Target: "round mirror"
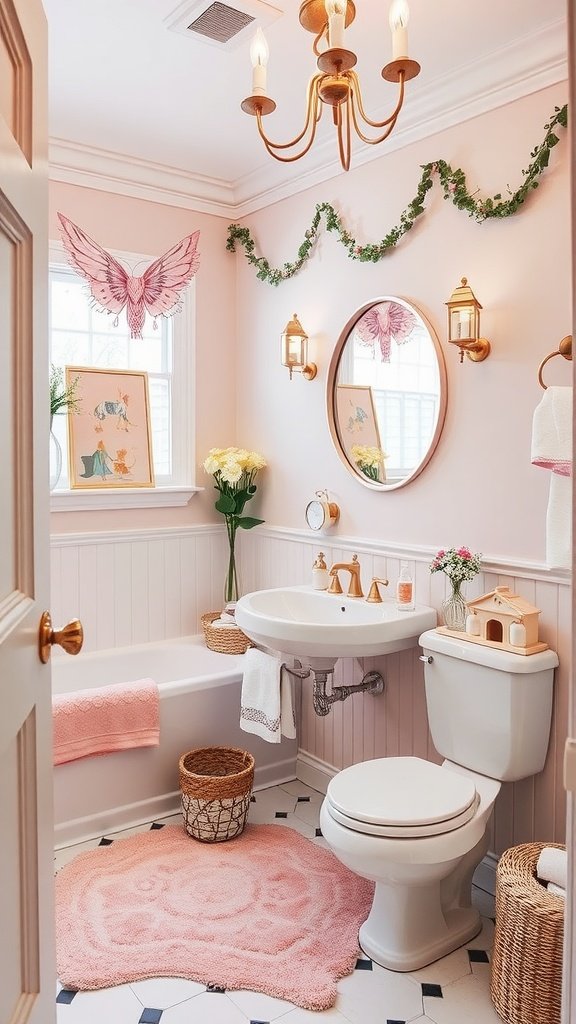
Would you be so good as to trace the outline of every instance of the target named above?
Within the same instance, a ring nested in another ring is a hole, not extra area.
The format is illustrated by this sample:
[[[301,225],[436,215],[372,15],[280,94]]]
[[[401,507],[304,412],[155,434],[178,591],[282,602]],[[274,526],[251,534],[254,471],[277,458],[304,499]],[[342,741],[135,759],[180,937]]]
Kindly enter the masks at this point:
[[[327,389],[328,416],[331,433],[338,453],[349,470],[365,485],[376,489],[387,490],[404,486],[418,475],[429,461],[438,442],[445,417],[447,384],[444,358],[439,341],[431,325],[416,307],[402,298],[386,296],[363,305],[347,323],[339,339],[330,364]]]

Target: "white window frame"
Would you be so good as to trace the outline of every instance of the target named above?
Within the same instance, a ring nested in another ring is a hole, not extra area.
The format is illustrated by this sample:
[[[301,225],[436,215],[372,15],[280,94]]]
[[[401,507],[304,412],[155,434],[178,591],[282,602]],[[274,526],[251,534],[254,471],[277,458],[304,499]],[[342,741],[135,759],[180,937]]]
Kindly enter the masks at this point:
[[[195,485],[195,404],[194,400],[195,356],[195,281],[193,278],[183,294],[181,312],[173,320],[172,357],[172,402],[171,406],[173,475],[180,483],[152,488],[112,488],[83,490],[71,489],[52,492],[50,496],[50,511],[106,510],[151,507],[174,507],[186,505],[194,495],[204,489]],[[49,240],[49,269],[72,270],[63,244],[56,240]],[[155,258],[141,254],[113,251],[113,256],[133,267],[145,262],[150,263]]]

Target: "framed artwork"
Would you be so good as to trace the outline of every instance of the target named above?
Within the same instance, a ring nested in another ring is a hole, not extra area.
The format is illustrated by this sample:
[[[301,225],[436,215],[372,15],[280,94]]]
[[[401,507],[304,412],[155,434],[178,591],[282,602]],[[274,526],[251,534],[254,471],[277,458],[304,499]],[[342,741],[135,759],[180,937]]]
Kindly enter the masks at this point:
[[[350,464],[359,474],[380,482],[385,481],[384,457],[381,446],[379,431],[375,411],[372,388],[368,386],[337,384],[336,389],[336,415],[343,450]]]
[[[74,383],[78,410],[67,417],[69,452],[70,487],[76,489],[154,487],[149,410],[148,375],[144,372],[67,366],[65,370],[67,387]]]

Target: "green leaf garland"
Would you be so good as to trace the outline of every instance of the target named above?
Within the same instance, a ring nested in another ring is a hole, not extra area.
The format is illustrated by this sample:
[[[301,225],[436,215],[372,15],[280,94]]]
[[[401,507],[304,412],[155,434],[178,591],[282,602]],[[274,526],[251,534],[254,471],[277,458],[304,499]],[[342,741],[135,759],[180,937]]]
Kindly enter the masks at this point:
[[[503,218],[515,214],[539,183],[538,179],[548,165],[551,151],[559,141],[554,129],[567,126],[567,105],[556,109],[553,116],[545,127],[545,139],[530,153],[531,161],[527,169],[521,171],[525,179],[514,193],[507,187],[509,199],[503,199],[501,192],[487,199],[476,199],[468,190],[464,171],[459,168],[455,170],[445,161],[441,160],[422,165],[422,175],[415,196],[402,213],[399,221],[380,242],[360,245],[345,228],[335,209],[327,202],[317,204],[315,214],[300,246],[295,261],[284,263],[281,268],[272,268],[265,257],[256,255],[254,240],[248,228],[235,223],[229,225],[226,249],[235,253],[237,244],[243,246],[246,259],[255,267],[257,278],[275,286],[297,274],[310,257],[316,240],[322,216],[326,217],[326,230],[336,232],[350,259],[376,263],[384,257],[412,227],[417,218],[423,214],[427,194],[433,185],[433,175],[437,174],[446,199],[480,223],[493,218]]]

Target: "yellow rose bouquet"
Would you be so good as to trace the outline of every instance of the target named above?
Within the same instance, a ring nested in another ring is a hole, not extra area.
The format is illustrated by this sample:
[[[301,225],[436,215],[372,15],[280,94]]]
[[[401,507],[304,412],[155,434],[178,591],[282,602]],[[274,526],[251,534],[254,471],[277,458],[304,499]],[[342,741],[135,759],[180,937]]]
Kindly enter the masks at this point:
[[[235,554],[235,542],[237,529],[251,529],[265,521],[260,519],[243,515],[244,509],[248,501],[255,495],[257,488],[254,481],[258,472],[266,466],[266,461],[259,453],[235,447],[211,449],[203,464],[203,469],[214,477],[214,487],[220,493],[214,507],[225,517],[229,544],[229,563],[225,581],[224,596],[226,604],[235,602],[239,596],[239,588]]]
[[[380,480],[380,469],[384,464],[384,460],[387,456],[379,447],[369,446],[354,445],[351,449],[352,458],[359,469],[365,476],[375,481]]]

